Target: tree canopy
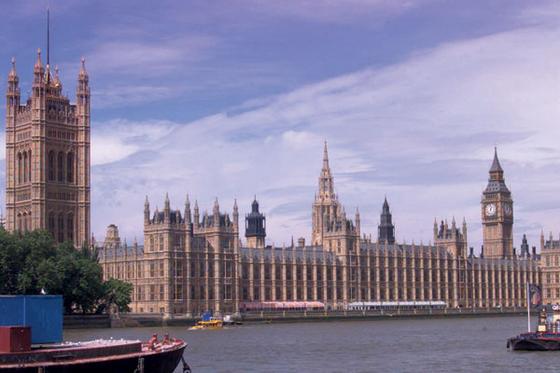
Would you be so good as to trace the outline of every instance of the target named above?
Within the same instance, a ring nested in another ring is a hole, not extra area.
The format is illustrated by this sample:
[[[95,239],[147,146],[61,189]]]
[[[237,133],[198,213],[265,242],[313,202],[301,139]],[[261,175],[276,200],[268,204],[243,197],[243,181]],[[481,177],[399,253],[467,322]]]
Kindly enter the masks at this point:
[[[88,313],[101,312],[115,307],[122,312],[126,312],[131,299],[132,285],[113,278],[104,283],[102,275],[102,269],[97,260],[97,253],[87,247],[77,250],[69,242],[57,246],[48,232],[39,230],[22,234],[17,233],[11,234],[0,228],[0,294],[22,294],[26,295],[41,294],[42,289],[48,294],[59,294],[63,296],[64,308],[66,313]]]

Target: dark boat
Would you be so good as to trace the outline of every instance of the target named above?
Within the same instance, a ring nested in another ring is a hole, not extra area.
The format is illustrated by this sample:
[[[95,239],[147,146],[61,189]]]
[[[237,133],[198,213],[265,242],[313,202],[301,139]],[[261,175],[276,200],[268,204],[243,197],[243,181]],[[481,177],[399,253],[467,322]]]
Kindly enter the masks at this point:
[[[524,350],[525,351],[555,351],[560,350],[560,307],[557,305],[542,305],[540,309],[536,331],[532,332],[523,333],[507,340],[507,348],[516,351]],[[530,315],[528,312],[528,327],[530,331]]]
[[[507,344],[507,348],[514,350],[537,351],[549,351],[560,350],[560,333],[544,332],[534,332],[530,333],[524,333],[512,338],[508,339]]]
[[[56,344],[43,347],[35,347],[28,351],[18,352],[0,353],[0,372],[35,373],[92,373],[96,372],[111,373],[172,373],[182,360],[183,364],[182,372],[190,372],[190,368],[183,359],[183,353],[187,345],[183,340],[166,338],[161,341],[157,341],[157,337],[153,337],[149,342],[143,343],[139,341],[121,340],[98,340],[85,342]]]

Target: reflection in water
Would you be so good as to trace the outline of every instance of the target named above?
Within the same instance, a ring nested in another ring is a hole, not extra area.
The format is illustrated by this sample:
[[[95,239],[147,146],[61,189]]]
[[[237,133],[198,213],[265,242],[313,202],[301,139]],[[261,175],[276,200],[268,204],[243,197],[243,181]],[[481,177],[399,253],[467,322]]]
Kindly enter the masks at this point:
[[[70,330],[65,332],[65,340],[82,340],[103,337],[147,339],[152,332],[167,333],[185,339],[188,343],[186,357],[194,373],[205,372],[440,372],[493,372],[517,369],[534,369],[556,371],[560,360],[560,352],[507,352],[505,339],[525,331],[526,317],[486,317],[462,319],[425,319],[296,323],[292,324],[246,325],[219,330],[199,331],[187,331],[187,327],[86,330]]]

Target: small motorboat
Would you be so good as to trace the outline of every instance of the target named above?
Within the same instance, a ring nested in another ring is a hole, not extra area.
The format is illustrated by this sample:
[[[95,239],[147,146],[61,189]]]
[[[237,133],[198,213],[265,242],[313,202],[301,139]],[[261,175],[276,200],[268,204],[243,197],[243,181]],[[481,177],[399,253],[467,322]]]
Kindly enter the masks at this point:
[[[223,327],[223,321],[218,319],[212,319],[210,320],[203,320],[199,321],[193,326],[188,329],[189,330],[211,330],[222,329]]]

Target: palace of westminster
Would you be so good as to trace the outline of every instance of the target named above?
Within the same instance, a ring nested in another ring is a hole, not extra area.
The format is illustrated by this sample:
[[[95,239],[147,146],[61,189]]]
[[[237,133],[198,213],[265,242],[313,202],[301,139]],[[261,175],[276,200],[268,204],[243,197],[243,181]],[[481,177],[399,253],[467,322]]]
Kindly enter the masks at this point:
[[[376,241],[363,234],[358,210],[353,219],[347,216],[336,194],[325,143],[322,167],[318,181],[318,190],[311,209],[312,229],[310,242],[302,238],[288,246],[266,246],[266,220],[255,199],[241,226],[238,206],[234,202],[232,215],[223,212],[216,199],[211,214],[201,213],[196,202],[193,207],[187,196],[183,210],[173,209],[166,195],[163,211],[152,211],[147,197],[144,207],[144,245],[122,243],[115,225],[109,225],[106,237],[98,252],[105,278],[116,278],[133,284],[131,312],[171,315],[197,315],[208,310],[218,313],[236,313],[248,302],[281,301],[317,301],[335,309],[356,301],[444,301],[448,307],[521,307],[526,305],[526,283],[541,284],[546,302],[560,302],[560,240],[542,238],[540,255],[530,248],[524,235],[519,253],[513,246],[513,202],[496,152],[490,168],[488,183],[482,193],[481,214],[483,229],[483,249],[478,257],[468,247],[466,222],[434,222],[432,243],[428,245],[397,243],[388,201],[384,200]],[[76,104],[63,95],[57,68],[52,71],[48,60],[43,66],[39,50],[34,69],[30,96],[22,104],[15,59],[8,75],[6,98],[6,226],[7,231],[49,230],[57,242],[72,241],[75,246],[92,245],[90,229],[90,96],[89,79],[83,58],[77,80]]]

